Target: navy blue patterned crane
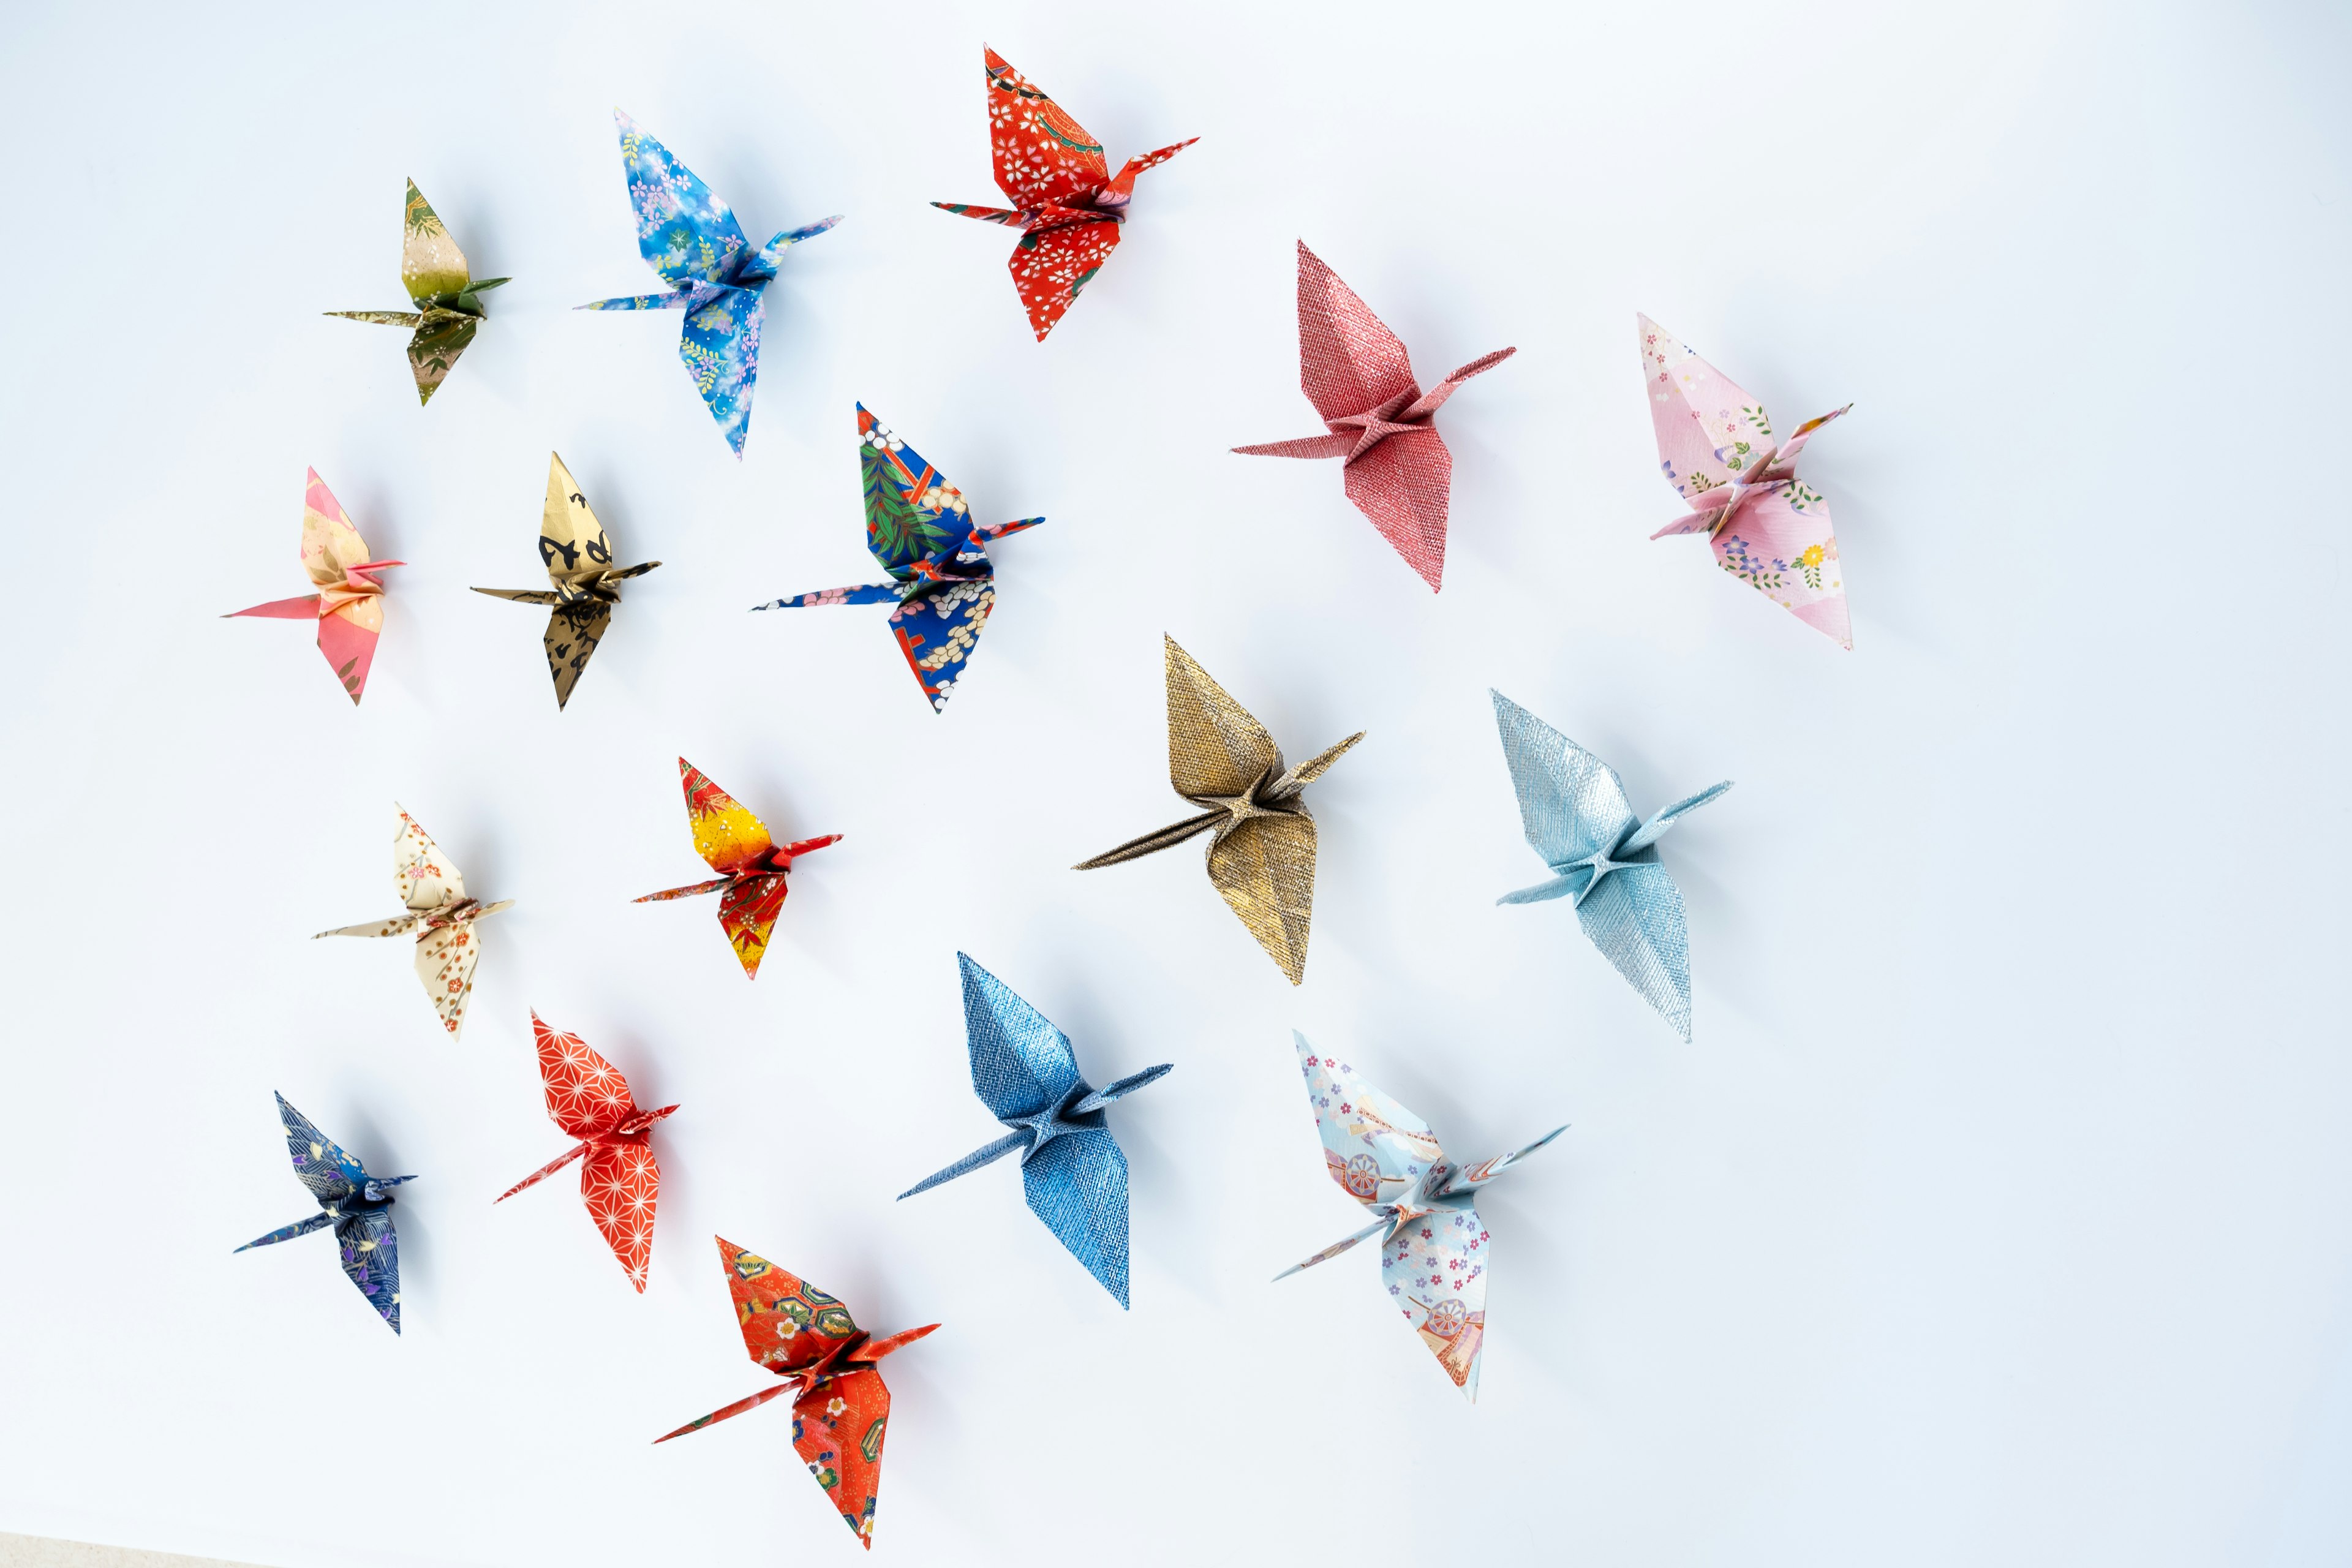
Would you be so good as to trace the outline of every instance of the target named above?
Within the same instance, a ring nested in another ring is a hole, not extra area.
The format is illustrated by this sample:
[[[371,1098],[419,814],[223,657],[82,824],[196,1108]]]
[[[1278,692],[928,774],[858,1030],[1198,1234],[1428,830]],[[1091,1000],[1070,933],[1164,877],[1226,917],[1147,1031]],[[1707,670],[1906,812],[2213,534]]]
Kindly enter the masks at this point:
[[[332,1226],[343,1271],[395,1332],[399,1332],[400,1302],[396,1235],[391,1215],[392,1187],[416,1178],[412,1175],[376,1179],[279,1095],[276,1097],[296,1177],[317,1201],[322,1212],[262,1236],[236,1251],[273,1244]]]

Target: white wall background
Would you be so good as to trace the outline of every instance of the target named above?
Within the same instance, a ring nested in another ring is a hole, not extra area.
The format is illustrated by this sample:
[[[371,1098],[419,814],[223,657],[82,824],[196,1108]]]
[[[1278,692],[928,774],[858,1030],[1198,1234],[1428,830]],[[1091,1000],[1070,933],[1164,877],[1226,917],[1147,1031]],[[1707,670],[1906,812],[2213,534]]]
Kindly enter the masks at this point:
[[[299,8],[12,7],[0,70],[17,133],[0,350],[6,473],[7,1133],[0,1138],[0,1527],[298,1565],[842,1561],[856,1549],[794,1459],[781,1407],[656,1450],[649,1438],[763,1383],[740,1352],[709,1237],[720,1231],[845,1296],[869,1327],[947,1326],[899,1358],[877,1550],[903,1563],[1154,1563],[1329,1554],[1626,1564],[2337,1563],[2352,1553],[2352,1078],[2343,1006],[2344,539],[2347,18],[2326,4],[1780,7],[1076,6]],[[1485,1397],[1468,1407],[1386,1307],[1368,1253],[1274,1288],[1271,1274],[1356,1223],[1323,1174],[1288,1041],[1293,1026],[1345,1053],[1475,1157],[1568,1120],[1572,1133],[1497,1189]],[[1853,400],[1805,460],[1837,516],[1856,627],[1851,657],[1669,541],[1634,347],[1645,309],[1793,421]],[[1181,853],[1080,878],[1070,862],[1165,820],[1160,633],[1172,632],[1297,753],[1370,731],[1312,796],[1324,847],[1307,983],[1288,988]],[[1697,1036],[1685,1047],[1579,936],[1566,906],[1492,907],[1533,879],[1485,693],[1494,684],[1614,762],[1643,809],[1726,775],[1739,784],[1668,843],[1691,912]],[[1134,1311],[1122,1315],[1024,1208],[1009,1165],[900,1206],[891,1194],[996,1131],[967,1086],[953,952],[965,948],[1069,1031],[1092,1078],[1178,1064],[1115,1119],[1133,1167]],[[1447,586],[1434,599],[1341,498],[1337,469],[1225,454],[1316,427],[1296,384],[1292,242],[1302,235],[1400,331],[1427,375],[1507,342],[1521,350],[1442,416],[1458,463]],[[845,211],[776,283],[747,460],[733,461],[675,361],[676,318],[572,315],[578,301],[653,286],[634,250],[610,113],[620,103],[732,202],[755,234]],[[986,517],[1050,516],[1002,551],[1000,613],[944,717],[928,711],[873,610],[747,616],[753,601],[864,577],[850,417],[860,396],[944,468]],[[923,205],[994,199],[981,118],[986,39],[1124,155],[1192,133],[1201,144],[1144,179],[1125,247],[1045,346],[1032,342],[1003,268],[1011,237]],[[494,1211],[490,1198],[564,1146],[541,1109],[530,1006],[604,1049],[671,1119],[651,1289],[633,1296],[563,1178]],[[559,717],[530,613],[465,589],[528,584],[549,449],[563,454],[629,560],[661,557]],[[310,1210],[282,1156],[273,1088],[404,1188],[404,1339],[384,1333],[317,1242],[232,1258],[232,1246]],[[744,983],[709,906],[627,902],[696,876],[673,761],[682,752],[783,833],[849,836],[803,868],[761,979]],[[509,912],[491,923],[467,1037],[439,1035],[400,946],[306,939],[383,911],[394,798]],[[301,588],[294,555],[304,466],[315,465],[399,573],[366,704],[352,710],[297,626],[214,617]],[[475,348],[421,412],[394,333],[318,313],[399,304],[395,216],[413,174],[483,275],[513,273]]]

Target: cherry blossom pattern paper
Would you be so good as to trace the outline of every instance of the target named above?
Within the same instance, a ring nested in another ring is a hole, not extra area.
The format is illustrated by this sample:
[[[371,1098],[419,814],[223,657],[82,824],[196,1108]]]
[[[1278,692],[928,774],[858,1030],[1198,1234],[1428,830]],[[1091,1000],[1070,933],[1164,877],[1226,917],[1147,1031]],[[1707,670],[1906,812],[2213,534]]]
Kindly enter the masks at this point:
[[[419,825],[396,805],[398,820],[394,845],[395,893],[408,911],[403,917],[317,932],[315,936],[390,937],[415,932],[415,969],[436,1014],[453,1040],[460,1035],[479,952],[474,922],[510,907],[512,900],[485,905],[467,895],[460,872]]]
[[[1435,592],[1441,586],[1449,510],[1453,458],[1433,423],[1434,413],[1464,383],[1514,354],[1515,347],[1491,352],[1460,367],[1425,393],[1420,389],[1402,342],[1301,240],[1297,245],[1297,308],[1301,387],[1328,426],[1325,436],[1234,447],[1235,453],[1307,458],[1341,458],[1346,496]]]
[[[375,574],[405,563],[394,560],[370,560],[367,543],[314,468],[307,474],[299,551],[302,567],[319,591],[308,595],[262,604],[222,618],[245,616],[315,621],[317,646],[354,705],[361,701],[383,626],[383,587]]]
[[[1706,533],[1719,565],[1850,651],[1853,638],[1840,559],[1826,500],[1795,476],[1797,457],[1813,432],[1848,411],[1850,405],[1807,421],[1781,443],[1760,403],[1643,314],[1638,319],[1640,346],[1662,471],[1693,510],[1651,536]]]
[[[607,299],[577,308],[594,310],[682,310],[679,354],[698,391],[736,457],[741,458],[756,383],[764,316],[763,290],[777,275],[784,250],[841,222],[840,215],[774,235],[764,247],[752,250],[730,206],[666,148],[616,108],[615,121],[642,258],[669,289],[666,293]]]
[[[650,1145],[649,1128],[678,1109],[677,1104],[643,1111],[635,1106],[626,1078],[579,1037],[549,1027],[533,1010],[531,1022],[549,1115],[565,1134],[582,1141],[570,1151],[512,1186],[493,1202],[500,1202],[553,1174],[576,1159],[583,1161],[580,1193],[592,1218],[638,1293],[646,1289],[660,1181],[659,1165]]]
[[[1342,1191],[1377,1216],[1373,1224],[1276,1276],[1277,1280],[1335,1258],[1377,1234],[1381,1237],[1382,1287],[1417,1336],[1467,1398],[1475,1401],[1483,1345],[1490,1237],[1474,1205],[1477,1189],[1567,1131],[1564,1125],[1513,1152],[1463,1168],[1453,1163],[1424,1120],[1377,1089],[1339,1058],[1317,1053],[1302,1035],[1293,1034],[1328,1174]]]
[[[958,215],[1022,229],[1008,268],[1036,338],[1042,342],[1117,247],[1137,176],[1192,144],[1196,137],[1130,158],[1114,180],[1109,174],[1104,146],[1063,110],[992,49],[983,49],[989,135],[996,181],[1013,209],[941,202],[931,205]]]

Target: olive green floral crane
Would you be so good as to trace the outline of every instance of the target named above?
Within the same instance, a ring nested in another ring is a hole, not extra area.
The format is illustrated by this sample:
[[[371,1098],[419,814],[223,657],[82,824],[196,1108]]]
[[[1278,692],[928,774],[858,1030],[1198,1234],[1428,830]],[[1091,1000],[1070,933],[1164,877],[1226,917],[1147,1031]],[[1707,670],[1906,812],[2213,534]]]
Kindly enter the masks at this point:
[[[421,404],[427,403],[487,317],[478,294],[510,280],[507,278],[473,281],[467,259],[412,180],[408,181],[404,216],[402,279],[416,310],[409,312],[372,310],[324,312],[331,317],[414,328],[407,351]]]

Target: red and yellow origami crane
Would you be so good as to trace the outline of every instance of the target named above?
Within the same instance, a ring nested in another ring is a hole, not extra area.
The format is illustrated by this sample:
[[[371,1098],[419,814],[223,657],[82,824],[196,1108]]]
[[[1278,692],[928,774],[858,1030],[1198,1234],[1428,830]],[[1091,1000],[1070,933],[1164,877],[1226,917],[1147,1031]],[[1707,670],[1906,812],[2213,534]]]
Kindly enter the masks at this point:
[[[719,916],[748,978],[754,978],[788,892],[786,875],[795,858],[838,841],[842,835],[829,835],[776,846],[763,823],[681,756],[678,764],[694,846],[711,868],[722,874],[715,879],[646,895],[632,901],[659,901],[721,890]]]

